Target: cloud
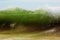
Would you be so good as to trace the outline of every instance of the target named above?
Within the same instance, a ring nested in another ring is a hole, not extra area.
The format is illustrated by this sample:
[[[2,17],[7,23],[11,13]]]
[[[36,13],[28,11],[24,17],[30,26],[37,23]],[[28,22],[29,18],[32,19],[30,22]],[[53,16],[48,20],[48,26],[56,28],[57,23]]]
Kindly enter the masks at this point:
[[[46,2],[44,3],[49,2],[60,2],[60,0],[0,0],[1,1],[10,1],[10,2],[14,1],[18,2],[16,1],[27,2]]]

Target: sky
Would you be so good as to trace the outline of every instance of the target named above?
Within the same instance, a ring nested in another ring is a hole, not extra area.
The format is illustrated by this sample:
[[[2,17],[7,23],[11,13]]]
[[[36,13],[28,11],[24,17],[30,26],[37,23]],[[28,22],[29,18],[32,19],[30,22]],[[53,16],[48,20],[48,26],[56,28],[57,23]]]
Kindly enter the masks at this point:
[[[60,0],[0,0],[0,9],[4,9],[14,7],[12,8],[17,7],[19,7],[25,9],[33,10],[41,8],[48,9],[52,9],[53,11],[56,10],[60,10]]]

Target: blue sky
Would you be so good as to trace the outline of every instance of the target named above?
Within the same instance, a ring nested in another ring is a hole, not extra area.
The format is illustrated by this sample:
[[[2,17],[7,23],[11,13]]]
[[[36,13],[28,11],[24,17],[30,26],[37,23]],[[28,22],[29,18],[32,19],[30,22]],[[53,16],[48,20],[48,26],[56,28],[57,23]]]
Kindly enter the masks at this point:
[[[60,0],[0,0],[0,9],[3,9],[11,7],[18,7],[26,9],[32,9],[30,10],[36,9],[43,8],[56,9],[60,9]]]

